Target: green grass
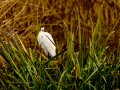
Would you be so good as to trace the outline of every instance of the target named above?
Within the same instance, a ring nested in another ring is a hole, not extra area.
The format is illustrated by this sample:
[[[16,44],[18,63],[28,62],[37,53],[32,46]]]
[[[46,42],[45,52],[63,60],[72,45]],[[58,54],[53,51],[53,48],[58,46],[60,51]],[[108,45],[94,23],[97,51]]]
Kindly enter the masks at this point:
[[[89,47],[85,50],[84,44],[83,44],[81,35],[80,20],[78,15],[79,35],[79,42],[75,42],[74,40],[74,36],[72,33],[72,28],[68,36],[67,41],[67,48],[62,51],[58,51],[58,54],[50,59],[48,60],[44,58],[46,58],[43,54],[39,53],[35,53],[37,52],[36,47],[37,43],[37,39],[35,39],[35,42],[34,51],[30,48],[26,48],[20,39],[19,36],[16,35],[20,43],[18,47],[18,44],[17,46],[14,40],[6,35],[7,40],[8,39],[7,43],[6,43],[0,38],[1,44],[2,42],[2,46],[0,49],[0,53],[3,57],[8,65],[8,67],[6,67],[5,71],[1,71],[2,76],[5,77],[2,79],[1,77],[0,81],[1,85],[1,89],[10,89],[15,90],[13,89],[20,90],[24,89],[27,90],[34,90],[32,89],[41,90],[71,90],[111,90],[120,88],[120,76],[119,72],[120,66],[120,53],[119,49],[120,45],[120,40],[118,45],[117,54],[114,53],[114,51],[110,54],[106,53],[108,48],[106,45],[110,37],[114,32],[114,31],[111,32],[105,40],[102,35],[104,33],[99,30],[99,20],[100,14],[99,14],[95,29],[94,30],[93,37],[89,39]],[[76,43],[80,46],[78,52],[74,52],[74,43]],[[55,60],[54,57],[59,57],[59,60]],[[40,24],[38,29],[38,33],[40,29]],[[67,52],[67,56],[65,53],[63,52]],[[101,40],[103,41],[101,44]],[[58,46],[57,44],[57,48],[59,48]]]

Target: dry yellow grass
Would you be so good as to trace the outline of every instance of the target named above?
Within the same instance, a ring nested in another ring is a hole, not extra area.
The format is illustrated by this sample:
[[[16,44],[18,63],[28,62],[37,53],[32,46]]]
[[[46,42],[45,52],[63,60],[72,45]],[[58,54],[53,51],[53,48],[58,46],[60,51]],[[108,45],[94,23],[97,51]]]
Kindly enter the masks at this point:
[[[69,29],[70,31],[71,25],[75,36],[75,41],[78,41],[78,13],[80,16],[81,26],[82,30],[84,27],[85,34],[84,45],[88,46],[88,41],[91,36],[92,38],[92,28],[94,28],[97,21],[98,14],[102,5],[104,5],[103,6],[100,19],[100,23],[99,27],[102,31],[106,29],[106,33],[105,31],[104,36],[105,37],[112,31],[114,26],[118,20],[120,12],[119,11],[119,7],[120,1],[118,0],[109,0],[111,1],[103,0],[90,0],[92,1],[86,0],[38,0],[0,0],[0,22],[2,22],[5,24],[0,23],[0,35],[4,41],[6,39],[3,33],[6,33],[14,38],[15,38],[15,33],[17,33],[25,45],[26,47],[30,47],[33,48],[37,30],[38,26],[37,25],[37,19],[40,21],[41,18],[41,26],[45,27],[46,31],[47,31],[52,34],[53,37],[56,42],[57,40],[60,48],[61,50],[66,44],[66,40]],[[113,46],[114,45],[115,47],[118,43],[119,36],[120,34],[119,23],[118,23],[115,28],[115,32],[110,39],[110,40],[109,44]],[[9,34],[5,26],[6,25],[13,29],[15,31],[11,31],[9,28]],[[38,47],[37,45],[37,49],[40,49],[39,45]],[[18,42],[17,39],[16,42]],[[38,19],[37,17],[38,14]]]

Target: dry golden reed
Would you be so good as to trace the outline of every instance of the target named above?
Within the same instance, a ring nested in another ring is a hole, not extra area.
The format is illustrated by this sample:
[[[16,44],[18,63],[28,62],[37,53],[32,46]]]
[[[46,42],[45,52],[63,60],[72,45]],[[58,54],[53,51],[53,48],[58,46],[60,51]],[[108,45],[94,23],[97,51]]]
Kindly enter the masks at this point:
[[[6,39],[3,33],[7,34],[15,38],[15,33],[18,34],[21,39],[25,45],[26,47],[30,47],[33,48],[37,30],[38,26],[37,25],[37,19],[39,23],[41,19],[41,26],[46,28],[44,29],[53,35],[54,40],[58,42],[60,49],[64,48],[66,45],[66,41],[67,35],[71,28],[72,28],[75,38],[76,43],[78,40],[78,15],[80,16],[81,28],[84,29],[84,45],[88,46],[88,39],[92,37],[93,31],[95,27],[100,9],[103,4],[102,13],[101,11],[99,30],[103,31],[104,30],[106,29],[104,36],[105,38],[112,31],[117,21],[118,21],[118,23],[115,28],[115,32],[111,37],[108,45],[115,46],[118,44],[118,39],[120,38],[119,19],[120,14],[119,11],[120,0],[109,0],[111,1],[105,0],[57,0],[0,0],[0,23],[1,21],[0,25],[0,35],[4,41]],[[39,45],[38,47],[37,45],[37,49],[40,49]],[[10,28],[6,28],[5,25],[9,27],[10,27]],[[13,30],[13,31],[10,29],[11,27]]]

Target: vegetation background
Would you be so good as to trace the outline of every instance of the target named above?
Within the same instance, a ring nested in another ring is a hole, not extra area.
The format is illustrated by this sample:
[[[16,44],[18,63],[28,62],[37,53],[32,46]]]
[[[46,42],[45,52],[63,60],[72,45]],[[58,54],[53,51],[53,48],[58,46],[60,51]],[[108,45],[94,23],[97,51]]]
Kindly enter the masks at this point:
[[[41,21],[41,27],[45,27],[45,30],[50,33],[55,41],[56,42],[58,42],[59,50],[62,50],[66,48],[67,44],[67,40],[68,32],[69,34],[72,27],[72,31],[74,34],[74,39],[77,43],[79,41],[78,37],[79,37],[78,14],[80,18],[80,24],[82,33],[84,29],[84,35],[82,38],[83,43],[84,41],[84,46],[87,47],[89,46],[89,38],[92,38],[93,36],[94,29],[96,25],[101,6],[102,6],[102,8],[100,16],[99,26],[99,30],[104,31],[103,35],[105,39],[110,33],[113,29],[115,32],[111,36],[108,41],[107,45],[111,47],[107,50],[111,53],[117,50],[118,44],[120,37],[120,20],[119,22],[120,16],[120,0],[0,0],[0,36],[5,43],[8,40],[5,36],[6,34],[13,37],[15,41],[19,44],[19,40],[15,38],[15,33],[17,34],[25,46],[25,47],[29,48],[29,47],[33,49],[34,47],[35,42],[35,38],[37,34],[38,25],[36,23]],[[1,70],[6,67],[6,65],[3,61],[3,59],[1,55],[0,57],[0,70]],[[75,50],[79,49],[79,44],[75,44]],[[43,52],[38,44],[37,45],[37,49],[41,52]],[[7,25],[10,28],[6,28]],[[1,42],[0,46],[2,46]],[[9,31],[10,33],[7,32]]]
[[[80,16],[81,27],[84,28],[85,32],[85,40],[84,38],[85,43],[83,44],[88,45],[89,38],[92,37],[92,29],[95,27],[100,9],[103,4],[103,6],[102,11],[100,16],[100,20],[99,27],[101,30],[106,30],[104,34],[105,37],[109,35],[110,31],[112,31],[117,21],[119,22],[115,28],[115,32],[111,37],[109,43],[112,46],[116,46],[119,40],[118,40],[120,37],[119,15],[120,17],[120,0],[70,0],[59,0],[61,1],[55,0],[7,0],[0,0],[0,21],[4,23],[5,24],[0,23],[0,35],[5,41],[5,38],[3,34],[2,33],[7,31],[7,28],[5,28],[5,25],[7,25],[13,29],[19,36],[25,45],[25,46],[29,47],[33,47],[34,45],[35,38],[37,31],[37,20],[39,17],[39,21],[41,18],[41,26],[44,27],[45,27],[46,31],[50,33],[53,37],[55,41],[57,40],[61,48],[66,44],[66,42],[67,30],[65,29],[67,26],[69,31],[71,27],[72,26],[74,34],[75,34],[75,40],[79,40],[77,39],[78,37],[78,14],[79,12]],[[13,35],[14,35],[14,33],[10,33]],[[38,18],[37,17],[38,14]]]

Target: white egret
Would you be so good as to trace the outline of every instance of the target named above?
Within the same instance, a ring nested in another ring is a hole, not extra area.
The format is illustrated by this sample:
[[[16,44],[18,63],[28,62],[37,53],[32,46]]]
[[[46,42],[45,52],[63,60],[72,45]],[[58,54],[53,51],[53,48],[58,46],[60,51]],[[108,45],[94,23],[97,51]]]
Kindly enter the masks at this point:
[[[43,27],[42,27],[40,32],[39,33],[37,39],[40,46],[41,44],[41,48],[44,49],[46,56],[47,54],[49,58],[49,55],[53,57],[54,56],[56,55],[56,50],[55,43],[51,35],[47,32],[45,32]]]

